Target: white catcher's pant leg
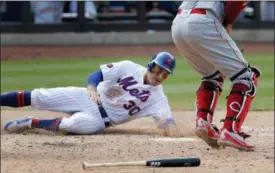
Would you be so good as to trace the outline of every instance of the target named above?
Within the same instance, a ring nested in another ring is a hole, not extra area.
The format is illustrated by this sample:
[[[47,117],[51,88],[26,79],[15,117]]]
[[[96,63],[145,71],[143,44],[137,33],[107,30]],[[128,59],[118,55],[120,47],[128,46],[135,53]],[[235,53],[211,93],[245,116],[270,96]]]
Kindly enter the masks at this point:
[[[184,43],[193,49],[191,50],[181,50],[187,54],[190,51],[195,54],[192,56],[186,56],[186,58],[194,64],[199,64],[203,68],[209,69],[209,73],[213,72],[213,69],[209,63],[212,64],[215,69],[220,71],[224,75],[229,78],[235,75],[235,74],[248,66],[248,64],[239,49],[235,43],[226,32],[226,31],[222,25],[211,13],[207,12],[207,16],[199,14],[191,14],[186,17],[177,16],[174,21],[175,27],[176,29],[172,29],[173,38],[178,45],[177,47],[182,46],[178,43],[186,42]],[[196,57],[196,54],[201,57]],[[250,74],[243,74],[245,75],[251,75]],[[196,70],[199,72],[201,70]],[[205,75],[204,73],[201,75]]]
[[[171,28],[173,41],[175,45],[180,52],[182,56],[184,56],[187,61],[196,71],[200,73],[202,77],[209,76],[216,72],[217,71],[215,67],[212,64],[202,57],[192,48],[186,43],[184,39],[184,35],[186,31],[181,26],[179,23],[180,22],[174,22]],[[177,19],[174,20],[177,21]]]
[[[63,118],[59,126],[59,129],[68,132],[79,134],[90,134],[98,132],[103,131],[105,127],[104,121],[101,116],[98,108],[97,104],[90,100],[89,99],[87,93],[86,88],[72,87],[60,87],[58,88],[53,88],[45,89],[45,88],[33,90],[31,96],[31,106],[38,109],[42,110],[46,110],[58,112],[62,112],[72,114],[72,116],[68,118]]]

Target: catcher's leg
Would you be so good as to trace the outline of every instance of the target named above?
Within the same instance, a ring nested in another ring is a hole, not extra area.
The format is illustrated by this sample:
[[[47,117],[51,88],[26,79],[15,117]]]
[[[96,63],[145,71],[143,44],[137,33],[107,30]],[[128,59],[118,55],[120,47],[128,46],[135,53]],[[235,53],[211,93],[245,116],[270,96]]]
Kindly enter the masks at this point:
[[[196,128],[195,133],[198,137],[202,138],[206,143],[212,147],[217,148],[220,146],[216,143],[219,137],[219,132],[217,128],[212,123],[214,113],[220,93],[222,92],[222,88],[224,79],[223,75],[218,71],[213,74],[213,75],[206,77],[202,78],[202,82],[196,94],[197,95],[197,99],[196,103],[197,109]]]
[[[202,76],[203,76],[201,84],[196,94],[197,96],[197,114],[195,134],[199,137],[203,139],[206,143],[212,147],[217,148],[219,147],[217,143],[218,136],[219,134],[217,128],[212,124],[212,119],[218,98],[220,94],[222,88],[223,78],[215,66],[199,54],[196,47],[193,48],[191,44],[188,44],[189,36],[185,36],[187,32],[188,34],[188,30],[185,30],[187,25],[184,24],[185,21],[181,21],[178,17],[172,27],[172,34],[173,40],[176,46],[181,53],[187,60],[188,63]],[[189,39],[192,40],[193,37]]]
[[[231,91],[227,99],[227,112],[223,127],[221,131],[220,137],[218,141],[219,144],[225,146],[230,146],[241,150],[245,150],[250,151],[254,150],[254,146],[248,144],[244,139],[250,136],[246,134],[241,131],[241,127],[246,117],[251,105],[252,101],[256,94],[256,90],[258,82],[258,78],[260,75],[259,69],[248,67],[245,71],[243,75],[233,77],[231,79],[233,82],[233,86]]]
[[[1,94],[1,97],[0,102],[1,106],[16,107],[30,106],[31,104],[31,92],[29,91],[16,91],[14,92],[10,92],[5,94]]]

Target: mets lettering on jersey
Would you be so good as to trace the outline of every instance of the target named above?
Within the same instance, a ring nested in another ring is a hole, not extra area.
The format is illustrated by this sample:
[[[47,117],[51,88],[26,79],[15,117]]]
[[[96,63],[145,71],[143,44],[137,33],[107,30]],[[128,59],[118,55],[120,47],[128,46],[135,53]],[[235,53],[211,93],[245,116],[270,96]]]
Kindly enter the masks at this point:
[[[132,77],[127,77],[123,79],[119,78],[117,82],[118,82],[120,87],[121,85],[124,90],[129,92],[129,94],[139,99],[143,102],[146,102],[150,95],[151,95],[150,91],[146,90],[142,90],[140,93],[140,90],[136,88],[129,89],[129,86],[135,85],[139,83]],[[129,115],[133,115],[138,112],[140,111],[140,106],[139,108],[133,100],[129,100],[129,103],[123,105],[126,110],[129,110]]]
[[[151,95],[150,91],[146,90],[142,90],[141,92],[137,89],[136,88],[130,89],[128,89],[128,87],[134,85],[138,83],[139,82],[135,81],[133,77],[127,77],[123,79],[120,79],[119,77],[118,81],[119,85],[123,87],[122,88],[126,91],[129,91],[129,94],[133,96],[134,96],[139,99],[143,102],[146,102],[150,95]]]

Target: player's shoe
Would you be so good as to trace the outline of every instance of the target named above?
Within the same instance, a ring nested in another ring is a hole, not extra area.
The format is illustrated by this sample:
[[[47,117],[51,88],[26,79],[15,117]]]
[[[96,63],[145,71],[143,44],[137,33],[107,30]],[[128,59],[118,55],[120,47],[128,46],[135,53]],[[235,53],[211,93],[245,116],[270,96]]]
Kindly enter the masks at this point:
[[[11,133],[12,132],[20,132],[27,129],[31,128],[32,120],[33,117],[29,117],[21,119],[20,119],[8,121],[4,126],[4,130]]]
[[[206,121],[201,118],[198,118],[196,121],[196,127],[195,132],[196,136],[200,138],[204,141],[210,146],[213,148],[219,148],[217,141],[219,138],[219,132],[218,128],[214,125]]]
[[[221,146],[225,147],[227,146],[232,147],[238,149],[242,151],[254,151],[255,147],[256,146],[249,145],[245,140],[245,138],[249,137],[249,136],[243,133],[245,135],[234,133],[236,132],[230,132],[226,129],[222,129],[220,134],[220,138],[218,140],[218,144]]]

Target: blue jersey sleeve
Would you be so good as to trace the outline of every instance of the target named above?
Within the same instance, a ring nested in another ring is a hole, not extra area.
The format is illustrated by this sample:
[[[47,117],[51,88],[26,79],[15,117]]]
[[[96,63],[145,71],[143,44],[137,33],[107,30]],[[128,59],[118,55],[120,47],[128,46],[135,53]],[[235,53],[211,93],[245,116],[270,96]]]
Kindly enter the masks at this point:
[[[91,73],[88,78],[87,85],[93,85],[97,87],[99,83],[103,81],[103,75],[101,69],[100,69],[96,71]]]

